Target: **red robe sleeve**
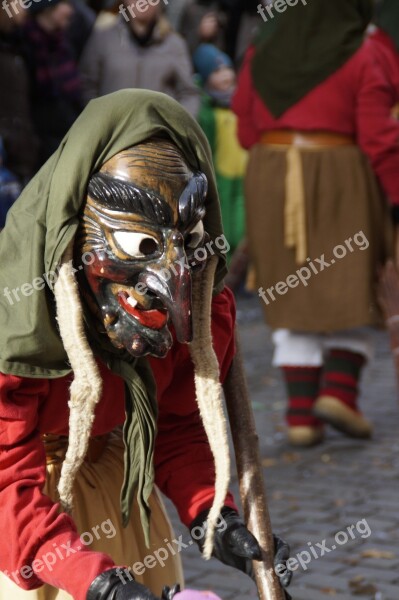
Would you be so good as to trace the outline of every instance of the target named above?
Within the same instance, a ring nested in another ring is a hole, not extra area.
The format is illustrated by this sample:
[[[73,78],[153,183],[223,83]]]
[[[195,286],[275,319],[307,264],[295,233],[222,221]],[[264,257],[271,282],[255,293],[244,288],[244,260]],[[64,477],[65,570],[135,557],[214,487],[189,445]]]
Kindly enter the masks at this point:
[[[151,359],[151,364],[157,384],[159,412],[157,437],[155,451],[155,463],[156,483],[164,494],[171,499],[178,511],[181,521],[188,526],[201,511],[211,507],[214,496],[214,463],[207,437],[202,424],[195,397],[194,378],[194,370],[189,353],[188,346],[176,342],[165,359]],[[212,328],[214,348],[219,361],[222,383],[226,376],[235,351],[234,338],[235,308],[234,298],[231,291],[225,287],[223,292],[214,298],[212,305]],[[233,498],[230,493],[226,499],[226,505],[236,509]]]
[[[373,43],[376,55],[376,59],[378,64],[379,69],[383,72],[385,79],[391,83],[392,91],[392,106],[399,102],[399,53],[392,39],[381,29],[378,29],[369,36],[369,41]]]
[[[107,555],[87,550],[83,547],[73,521],[68,515],[59,512],[59,506],[42,492],[46,477],[46,458],[38,427],[40,406],[46,400],[49,384],[47,380],[22,378],[0,374],[0,528],[2,539],[8,542],[0,545],[0,570],[24,590],[35,589],[46,583],[67,591],[76,600],[85,600],[88,588],[95,577],[105,570],[114,566],[112,559]]]
[[[359,70],[359,76],[356,113],[358,143],[360,147],[370,160],[373,168],[380,181],[385,192],[392,204],[399,205],[399,188],[398,184],[399,162],[399,123],[395,122],[391,115],[393,91],[391,83],[383,76],[377,60],[364,62],[363,68]],[[371,55],[375,57],[375,51],[372,46],[373,42],[368,41]]]

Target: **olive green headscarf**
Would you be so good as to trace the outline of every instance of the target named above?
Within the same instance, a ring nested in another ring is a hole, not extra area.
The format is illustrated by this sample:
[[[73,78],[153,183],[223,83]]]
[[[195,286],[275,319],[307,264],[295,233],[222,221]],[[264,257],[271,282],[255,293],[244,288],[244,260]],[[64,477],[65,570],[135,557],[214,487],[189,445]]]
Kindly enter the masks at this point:
[[[89,177],[115,154],[133,145],[138,144],[154,136],[168,136],[182,152],[191,168],[205,173],[210,184],[206,209],[205,228],[213,240],[222,234],[220,211],[209,147],[203,132],[190,115],[175,101],[163,94],[138,90],[124,90],[90,102],[63,140],[59,148],[33,179],[9,212],[5,227],[0,236],[0,372],[24,377],[43,378],[57,378],[72,372],[57,326],[53,287],[53,275],[60,266],[62,257],[77,230],[79,212],[85,199]],[[149,497],[153,484],[153,446],[155,434],[156,410],[153,382],[145,359],[132,364],[116,359],[110,353],[109,366],[125,379],[128,391],[125,439],[130,446],[125,456],[126,464],[122,503],[124,522],[128,519],[134,489],[136,489],[144,528],[148,540]],[[225,271],[224,260],[219,260],[215,283],[221,282]],[[42,289],[43,274],[47,276],[50,283]]]
[[[262,24],[256,44],[256,52],[252,61],[252,74],[255,87],[268,108],[275,117],[279,117],[315,87],[339,69],[361,46],[365,30],[372,17],[372,0],[299,0],[295,6],[286,6],[285,12],[279,14],[273,6],[273,19],[264,11],[268,21]]]
[[[376,15],[374,21],[377,26],[390,36],[398,52],[399,52],[399,0],[383,0],[378,3],[375,11]]]

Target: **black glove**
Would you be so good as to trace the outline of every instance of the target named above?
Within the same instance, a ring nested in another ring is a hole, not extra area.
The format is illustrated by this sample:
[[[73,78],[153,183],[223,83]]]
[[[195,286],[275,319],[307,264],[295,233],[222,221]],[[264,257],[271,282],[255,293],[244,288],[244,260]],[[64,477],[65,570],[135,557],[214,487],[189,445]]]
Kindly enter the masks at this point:
[[[163,588],[162,599],[163,600],[173,600],[174,596],[181,591],[180,586],[181,585],[177,584],[171,588],[166,586]]]
[[[156,597],[149,589],[135,581],[130,573],[127,569],[115,568],[101,573],[91,584],[87,594],[86,600],[173,600],[174,595],[181,590],[178,585],[171,588],[165,587],[162,594],[162,598]]]
[[[286,566],[286,562],[290,557],[290,548],[289,544],[277,536],[273,534],[275,556],[274,557],[274,562],[275,568],[279,578],[281,584],[284,588],[288,587],[290,583],[292,578],[293,572],[286,568],[280,575],[277,569],[280,565]]]
[[[262,560],[262,554],[261,549],[255,537],[249,532],[244,523],[236,511],[228,507],[223,507],[221,514],[226,524],[226,527],[217,527],[215,531],[214,548],[212,555],[223,563],[238,569],[242,571],[253,578],[254,576],[252,564],[252,560]],[[274,535],[275,553],[274,563],[276,568],[280,564],[285,564],[289,557],[290,551],[288,544]],[[209,510],[205,510],[191,523],[190,532],[196,527],[203,527],[208,515]],[[281,585],[285,587],[289,584],[293,573],[287,569],[280,578]],[[205,539],[205,537],[194,539],[202,552]]]

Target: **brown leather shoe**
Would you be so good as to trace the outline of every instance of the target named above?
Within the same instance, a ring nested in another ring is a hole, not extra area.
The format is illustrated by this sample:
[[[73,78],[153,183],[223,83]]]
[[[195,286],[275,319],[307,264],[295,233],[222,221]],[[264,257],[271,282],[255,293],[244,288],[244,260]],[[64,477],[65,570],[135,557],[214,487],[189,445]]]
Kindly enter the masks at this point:
[[[319,397],[316,401],[313,407],[312,412],[316,417],[332,426],[332,427],[350,437],[365,439],[372,437],[372,425],[362,414],[353,410],[340,400],[332,396],[323,395]]]

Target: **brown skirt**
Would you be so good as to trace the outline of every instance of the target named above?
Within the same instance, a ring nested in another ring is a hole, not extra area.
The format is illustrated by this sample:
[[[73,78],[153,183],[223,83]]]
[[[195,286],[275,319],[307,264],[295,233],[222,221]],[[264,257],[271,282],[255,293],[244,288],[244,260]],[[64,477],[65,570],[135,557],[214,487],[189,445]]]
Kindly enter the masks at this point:
[[[257,287],[262,287],[264,292],[263,304],[267,322],[273,328],[284,328],[306,332],[329,332],[363,326],[381,324],[381,313],[376,299],[378,266],[383,264],[392,253],[392,231],[387,204],[384,200],[375,177],[366,158],[356,146],[331,147],[323,149],[301,149],[306,212],[307,260],[302,266],[295,262],[295,250],[284,246],[284,219],[286,167],[286,147],[279,148],[258,144],[251,151],[246,177],[246,202],[247,230],[251,257],[256,273]]]

